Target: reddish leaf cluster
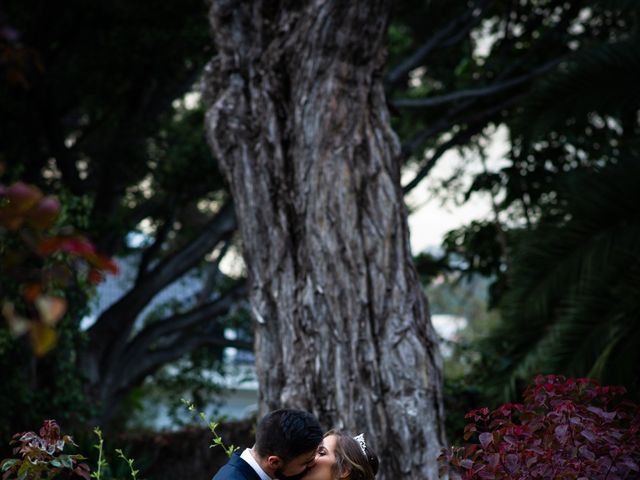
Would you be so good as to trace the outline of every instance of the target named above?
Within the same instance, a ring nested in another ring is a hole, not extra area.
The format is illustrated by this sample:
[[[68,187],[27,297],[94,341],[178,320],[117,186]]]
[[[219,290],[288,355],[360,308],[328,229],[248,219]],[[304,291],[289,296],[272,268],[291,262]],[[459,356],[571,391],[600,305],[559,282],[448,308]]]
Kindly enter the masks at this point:
[[[89,466],[78,461],[85,460],[84,456],[78,454],[72,455],[62,453],[66,445],[76,445],[70,436],[62,436],[58,424],[53,420],[46,420],[40,430],[39,435],[34,432],[26,432],[15,434],[10,444],[15,445],[14,454],[22,457],[18,459],[6,459],[0,465],[0,469],[3,473],[3,480],[16,479],[24,480],[53,478],[64,473],[68,477],[80,477],[90,480]]]
[[[477,442],[464,447],[454,447],[444,450],[439,459],[443,471],[447,471],[451,479],[576,479],[583,480],[606,479],[611,480],[640,478],[640,408],[631,402],[619,400],[625,392],[624,387],[602,386],[590,379],[575,379],[552,375],[538,375],[524,393],[524,404],[507,403],[493,411],[486,408],[470,411],[466,416],[470,421],[465,428],[465,441],[477,436]]]
[[[42,193],[37,189],[21,182],[17,182],[8,187],[0,185],[0,197],[4,200],[0,210],[0,223],[14,231],[26,224],[39,230],[43,230],[51,227],[55,221],[60,207],[58,200],[54,197],[49,196],[43,197]]]
[[[117,273],[117,266],[110,258],[96,253],[92,244],[84,237],[74,234],[67,228],[55,228],[60,209],[60,203],[56,198],[44,195],[36,188],[21,182],[17,182],[9,186],[0,185],[0,238],[2,245],[0,252],[0,266],[5,277],[19,287],[17,292],[7,292],[0,286],[0,300],[2,304],[2,314],[8,322],[12,333],[17,336],[29,333],[33,351],[38,355],[43,355],[54,346],[56,339],[55,326],[66,311],[66,300],[53,292],[56,288],[59,292],[67,286],[75,272],[86,271],[86,279],[93,284],[103,280],[104,272]]]
[[[96,253],[93,244],[83,237],[77,236],[58,236],[42,239],[38,245],[38,253],[43,256],[50,256],[56,253],[61,252],[83,260],[91,267],[88,273],[88,279],[93,283],[99,283],[104,279],[102,271],[105,271],[114,274],[118,273],[118,268],[114,261],[108,257]]]

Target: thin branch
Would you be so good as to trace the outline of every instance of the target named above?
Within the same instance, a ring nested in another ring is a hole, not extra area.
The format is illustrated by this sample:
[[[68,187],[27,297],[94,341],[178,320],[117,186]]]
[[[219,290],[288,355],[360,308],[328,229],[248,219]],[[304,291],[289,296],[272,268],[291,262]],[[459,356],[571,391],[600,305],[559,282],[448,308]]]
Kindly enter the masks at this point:
[[[222,276],[222,273],[219,268],[221,262],[227,253],[231,244],[231,239],[232,235],[230,235],[225,240],[215,262],[212,262],[208,269],[201,291],[199,292],[197,302],[199,306],[205,303],[211,296],[214,290],[214,288]]]
[[[439,146],[434,153],[426,162],[413,179],[403,187],[403,193],[406,194],[418,185],[428,174],[435,165],[438,159],[450,149],[456,146],[465,143],[469,138],[478,133],[490,122],[493,116],[522,98],[522,94],[510,98],[503,102],[486,110],[465,119],[465,123],[469,124],[467,128],[455,134],[453,138]]]
[[[127,391],[132,387],[140,384],[147,376],[152,374],[171,361],[175,361],[198,348],[206,345],[220,347],[232,347],[241,350],[250,351],[254,348],[252,343],[240,340],[230,340],[222,337],[218,334],[205,331],[201,332],[185,332],[176,336],[173,342],[166,347],[149,352],[142,361],[129,370],[125,371],[123,375],[117,378],[117,386],[114,390],[117,392]]]
[[[187,312],[154,322],[146,327],[129,342],[126,349],[126,355],[130,355],[134,352],[140,352],[145,350],[164,336],[178,331],[182,331],[188,329],[201,322],[210,321],[211,318],[219,316],[225,313],[242,298],[247,295],[246,279],[241,279],[234,286],[229,289],[219,298],[213,301],[197,307]]]
[[[456,38],[462,38],[462,33],[468,33],[473,27],[481,16],[482,11],[491,0],[477,0],[475,8],[469,8],[461,15],[451,20],[441,29],[436,32],[425,41],[415,52],[393,69],[386,74],[385,83],[389,91],[406,79],[409,73],[421,64],[431,52],[442,44],[447,36],[456,31]],[[476,13],[479,7],[481,13]]]
[[[448,39],[438,46],[443,49],[448,48],[458,43],[464,38],[469,35],[470,30],[481,20],[481,17],[478,15],[469,22],[466,26],[462,28],[453,36]]]
[[[233,343],[220,334],[220,326],[225,314],[247,294],[246,280],[242,279],[217,300],[193,309],[182,314],[172,316],[153,323],[146,327],[127,344],[121,355],[104,376],[112,379],[128,377],[138,378],[142,375],[147,375],[149,368],[159,368],[157,362],[169,355],[174,360],[192,350],[183,348],[189,344],[192,337],[201,342],[206,337],[206,343],[214,343],[226,346],[234,346],[245,349],[251,349],[251,345],[247,342],[237,341]]]
[[[475,111],[472,115],[466,116],[456,116],[461,112],[465,111],[468,107],[472,107],[477,100],[471,99],[465,101],[453,108],[443,117],[432,126],[415,135],[406,143],[401,146],[402,157],[406,158],[410,155],[422,145],[431,137],[449,130],[456,125],[461,124],[468,124],[476,122],[479,119],[491,114],[498,108],[504,108],[505,104],[511,104],[509,99],[498,106],[492,105],[483,110]],[[520,94],[510,98],[521,98]]]
[[[440,120],[430,127],[414,135],[409,141],[402,145],[401,150],[401,156],[405,159],[407,158],[430,138],[436,135],[447,131],[459,123],[462,123],[457,119],[451,119],[463,108],[459,108],[451,112],[446,116],[441,118]]]
[[[137,316],[148,303],[157,293],[198,264],[207,252],[214,248],[220,241],[236,229],[236,220],[232,204],[230,202],[223,206],[211,221],[183,248],[176,251],[158,264],[144,279],[117,302],[102,313],[96,322],[88,331],[94,351],[100,359],[105,353],[107,357],[112,358],[120,353],[121,346],[129,336],[131,328]],[[102,363],[108,360],[102,359]]]
[[[466,99],[449,109],[445,116],[441,118],[433,125],[421,132],[415,135],[402,146],[402,158],[406,158],[414,152],[430,138],[435,135],[439,134],[448,130],[459,123],[467,123],[469,119],[457,117],[468,108],[474,108],[475,103],[482,97],[475,97]],[[538,44],[544,44],[544,42],[565,28],[569,21],[575,14],[578,7],[574,4],[571,4],[570,8],[564,12],[561,21],[548,31],[538,40]],[[496,77],[496,81],[505,79],[515,70],[525,62],[528,56],[516,60],[502,70]],[[562,58],[556,60],[557,62],[562,61]],[[480,115],[486,112],[479,112]]]
[[[464,101],[448,110],[447,114],[430,127],[415,135],[401,147],[402,158],[406,158],[433,136],[447,131],[457,124],[474,122],[477,119],[493,111],[495,107],[491,106],[481,111],[475,111],[470,117],[459,117],[458,114],[465,111],[468,107],[471,108],[479,100],[474,98]]]
[[[546,63],[536,69],[525,74],[496,84],[475,88],[462,90],[434,97],[417,99],[399,99],[392,102],[393,105],[398,108],[419,108],[432,107],[452,102],[463,99],[473,99],[497,94],[525,83],[547,72],[560,62],[566,57],[562,57]]]
[[[440,145],[433,154],[410,182],[403,187],[403,193],[406,194],[418,185],[428,174],[435,165],[438,159],[453,147],[465,143],[474,135],[482,131],[488,122],[488,118],[485,122],[479,122],[473,127],[466,128],[456,134],[449,140]]]
[[[153,258],[154,258],[161,248],[173,226],[173,222],[175,213],[174,203],[172,199],[169,203],[169,211],[163,223],[156,233],[153,243],[147,248],[143,252],[138,268],[135,284],[138,285],[145,276],[147,275],[149,266]]]

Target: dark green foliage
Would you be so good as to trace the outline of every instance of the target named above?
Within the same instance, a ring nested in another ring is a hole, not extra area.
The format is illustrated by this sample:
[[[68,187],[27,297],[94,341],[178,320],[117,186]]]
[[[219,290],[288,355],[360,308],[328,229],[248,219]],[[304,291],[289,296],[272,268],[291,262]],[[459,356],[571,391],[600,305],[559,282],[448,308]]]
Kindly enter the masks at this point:
[[[0,450],[5,450],[11,433],[41,423],[42,419],[56,416],[67,424],[78,424],[87,419],[92,411],[83,394],[83,379],[77,368],[77,352],[83,347],[84,338],[79,329],[80,319],[88,313],[88,298],[94,290],[90,273],[102,274],[97,269],[103,269],[98,264],[106,260],[95,254],[87,240],[77,234],[76,225],[83,223],[80,202],[70,202],[62,210],[49,217],[46,224],[38,225],[27,220],[18,231],[3,222],[0,226],[0,276],[2,311],[0,330],[0,368],[4,387],[0,396]],[[54,321],[44,319],[47,311],[38,308],[37,302],[50,296],[58,299],[62,307],[56,309]],[[69,242],[64,253],[55,248],[45,253],[42,247],[47,243]],[[18,314],[12,319],[4,309],[13,304]],[[19,337],[15,323],[26,324],[27,330]],[[4,210],[5,216],[12,203],[7,202]],[[34,193],[35,189],[27,188],[23,191]],[[44,341],[42,331],[49,335]]]
[[[189,118],[174,119],[172,103],[192,88],[211,53],[205,5],[196,0],[166,2],[152,6],[143,2],[116,1],[96,4],[89,2],[14,2],[2,7],[2,19],[15,31],[23,48],[32,52],[31,67],[24,70],[25,83],[0,82],[0,100],[5,121],[0,132],[0,155],[9,160],[7,175],[43,185],[51,192],[66,188],[76,195],[87,194],[93,209],[89,228],[101,251],[111,254],[121,251],[125,234],[141,220],[135,209],[141,202],[134,196],[126,197],[125,192],[159,168],[172,179],[151,203],[157,209],[171,194],[199,198],[212,170],[218,185],[211,185],[211,191],[219,187],[211,157],[207,154],[199,114],[182,115]],[[190,193],[175,175],[177,171],[197,173],[202,187]],[[150,153],[149,139],[162,137],[166,142],[160,146],[154,141],[154,154]],[[150,207],[144,207],[152,214],[159,214]]]
[[[634,36],[611,43],[601,43],[585,48],[562,64],[557,73],[542,81],[528,100],[522,119],[525,126],[516,126],[534,138],[544,138],[547,132],[587,120],[588,115],[596,112],[603,117],[621,118],[627,111],[632,112],[640,103],[640,95],[637,86],[640,82],[640,39],[635,33]]]
[[[158,5],[135,1],[83,2],[47,2],[29,1],[3,3],[0,7],[0,99],[2,123],[0,130],[0,161],[4,170],[3,182],[19,179],[39,185],[45,192],[57,194],[63,205],[63,222],[88,233],[100,252],[116,255],[130,252],[126,237],[146,218],[148,240],[138,250],[145,250],[159,236],[158,247],[142,258],[145,269],[181,247],[210,216],[212,208],[197,208],[201,199],[218,205],[225,195],[217,168],[204,139],[202,107],[197,104],[185,106],[184,95],[195,87],[205,63],[212,55],[205,4],[199,0],[171,0]],[[58,349],[39,362],[31,358],[24,344],[10,341],[4,328],[0,326],[0,368],[6,387],[0,397],[0,427],[3,443],[12,431],[24,430],[46,418],[56,418],[72,428],[90,417],[95,420],[97,403],[86,399],[87,382],[80,372],[79,357],[89,345],[78,326],[88,307],[88,291],[70,293],[68,314],[63,321]]]
[[[465,414],[474,406],[486,404],[485,394],[477,381],[471,381],[465,378],[451,378],[447,376],[444,381],[444,386],[443,393],[446,411],[445,426],[448,440],[451,445],[459,445],[464,442],[463,435],[465,424]]]
[[[476,221],[448,234],[441,255],[421,258],[420,269],[432,278],[439,271],[457,271],[466,278],[478,273],[491,279],[490,305],[498,308],[503,318],[499,329],[485,341],[472,344],[474,372],[467,380],[485,385],[480,389],[490,397],[519,390],[534,372],[561,373],[576,376],[593,376],[608,383],[622,383],[636,396],[640,390],[637,353],[640,349],[638,317],[638,197],[633,185],[637,183],[640,154],[639,94],[640,74],[640,6],[637,2],[596,0],[583,2],[528,1],[524,2],[494,2],[485,6],[479,22],[493,38],[485,57],[464,53],[465,45],[474,45],[474,35],[446,47],[448,53],[460,62],[457,69],[441,69],[435,52],[424,63],[423,83],[418,90],[402,92],[402,96],[435,99],[452,94],[451,100],[421,108],[402,109],[403,118],[398,125],[419,172],[428,172],[445,151],[455,147],[468,158],[475,154],[484,159],[483,136],[501,125],[508,129],[510,146],[506,165],[498,170],[486,169],[473,177],[470,187],[456,190],[456,180],[445,185],[446,193],[471,201],[476,192],[491,195],[494,209],[492,218]],[[471,91],[525,77],[527,81],[477,97],[454,97],[459,90]],[[423,124],[433,127],[418,149],[413,141]],[[554,66],[542,74],[535,74],[537,68],[550,63]],[[502,107],[493,112],[491,104]]]
[[[77,352],[82,348],[84,340],[79,330],[79,319],[87,312],[72,306],[58,326],[58,344],[54,350],[41,359],[35,358],[26,339],[17,341],[11,337],[7,329],[0,329],[0,369],[3,373],[3,395],[0,395],[0,449],[7,454],[8,442],[15,431],[26,430],[31,425],[37,425],[45,418],[57,417],[63,425],[77,427],[87,421],[93,413],[93,407],[88,403],[83,391],[83,379],[77,367]],[[73,301],[69,305],[76,305],[87,301],[72,297],[84,294],[80,292],[66,292]]]
[[[492,194],[495,204],[495,217],[475,222],[446,236],[443,255],[422,255],[418,266],[425,281],[442,271],[484,275],[492,281],[490,304],[503,303],[509,323],[500,332],[525,332],[533,344],[508,336],[480,350],[479,373],[505,372],[504,380],[535,369],[562,365],[576,375],[613,375],[628,386],[635,372],[610,366],[632,357],[637,345],[637,326],[629,322],[636,307],[638,272],[633,267],[633,219],[626,216],[625,225],[598,231],[623,213],[619,191],[604,193],[600,183],[615,180],[604,166],[619,163],[621,179],[633,179],[632,158],[637,160],[639,83],[638,2],[631,0],[601,0],[566,2],[552,0],[490,1],[396,1],[389,34],[387,85],[393,121],[403,143],[403,160],[417,172],[406,188],[420,188],[419,182],[448,151],[457,150],[467,157],[484,156],[484,138],[499,126],[508,128],[511,148],[504,169],[481,172],[467,189],[451,182],[444,186],[447,195],[471,201],[476,192]],[[0,46],[9,45],[24,61],[19,70],[3,62],[0,95],[3,123],[0,132],[0,159],[5,159],[8,179],[23,178],[78,202],[62,201],[82,213],[81,229],[89,232],[103,253],[120,254],[134,249],[148,252],[140,263],[156,264],[183,246],[227,194],[202,134],[202,107],[186,108],[183,97],[193,86],[211,52],[205,4],[199,0],[169,0],[154,4],[121,0],[106,2],[36,2],[31,0],[0,5],[0,22],[16,31],[20,40],[13,44],[0,36]],[[0,397],[11,413],[21,401],[42,393],[60,399],[59,408],[67,411],[79,380],[65,369],[56,390],[30,391],[31,381],[13,371],[30,363],[14,350],[2,366],[9,369],[15,398]],[[71,347],[56,364],[72,365],[78,341],[77,325],[86,304],[82,297],[69,324]],[[127,244],[126,235],[139,227],[145,219],[147,239],[139,249]],[[393,75],[409,56],[426,45],[430,52],[402,74]],[[395,102],[423,99],[438,100],[428,107],[398,107]],[[542,296],[535,309],[529,302],[531,288]],[[556,338],[564,339],[561,351],[552,345]],[[478,90],[503,86],[488,94],[478,94]],[[597,210],[602,224],[590,225]],[[192,379],[196,372],[187,368],[184,379]],[[576,242],[594,240],[578,249]],[[196,357],[191,365],[205,365]],[[0,336],[0,349],[8,348]],[[566,176],[564,188],[557,179]]]
[[[640,324],[640,191],[636,185],[640,174],[640,162],[634,159],[610,166],[600,171],[569,175],[562,188],[567,203],[562,209],[564,222],[541,220],[538,226],[520,243],[509,274],[509,289],[502,302],[503,324],[488,340],[494,345],[504,345],[503,355],[509,359],[509,364],[498,373],[512,382],[517,378],[526,379],[535,371],[564,373],[568,375],[583,374],[611,383],[625,383],[637,396],[640,385]]]

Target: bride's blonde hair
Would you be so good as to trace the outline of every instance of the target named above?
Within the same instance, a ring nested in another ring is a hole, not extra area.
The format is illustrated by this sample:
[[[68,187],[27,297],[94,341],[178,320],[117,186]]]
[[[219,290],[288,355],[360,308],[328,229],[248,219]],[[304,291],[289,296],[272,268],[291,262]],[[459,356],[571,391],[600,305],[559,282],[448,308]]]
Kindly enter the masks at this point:
[[[363,449],[357,441],[351,436],[336,430],[331,430],[324,435],[325,438],[332,435],[336,437],[336,446],[334,454],[337,462],[333,465],[334,478],[339,478],[346,471],[350,472],[347,480],[373,480],[378,470],[379,462],[375,453],[367,446]]]

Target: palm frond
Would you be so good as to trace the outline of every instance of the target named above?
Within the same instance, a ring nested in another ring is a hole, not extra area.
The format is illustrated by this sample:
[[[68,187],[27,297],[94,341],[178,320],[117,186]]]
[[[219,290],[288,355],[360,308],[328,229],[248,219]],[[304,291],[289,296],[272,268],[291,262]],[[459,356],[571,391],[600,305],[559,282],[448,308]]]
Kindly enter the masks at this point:
[[[536,83],[533,90],[515,123],[514,130],[522,133],[531,138],[537,138],[552,129],[580,119],[586,119],[589,114],[596,113],[603,115],[618,115],[623,111],[640,107],[640,91],[637,87],[640,83],[640,37],[635,36],[615,43],[598,44],[580,51],[561,64],[552,75]]]
[[[488,339],[489,343],[505,345],[505,355],[509,360],[496,379],[502,386],[512,384],[518,379],[527,379],[536,372],[615,378],[629,385],[636,381],[638,372],[632,367],[640,363],[640,194],[637,184],[640,173],[640,161],[627,161],[595,173],[570,175],[571,182],[565,182],[567,219],[563,224],[541,225],[519,247],[509,279],[510,286],[501,306],[504,322]],[[620,370],[616,367],[621,361],[628,367]]]

